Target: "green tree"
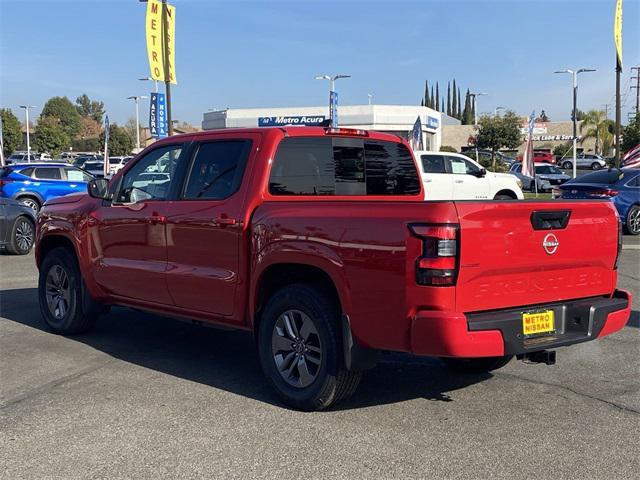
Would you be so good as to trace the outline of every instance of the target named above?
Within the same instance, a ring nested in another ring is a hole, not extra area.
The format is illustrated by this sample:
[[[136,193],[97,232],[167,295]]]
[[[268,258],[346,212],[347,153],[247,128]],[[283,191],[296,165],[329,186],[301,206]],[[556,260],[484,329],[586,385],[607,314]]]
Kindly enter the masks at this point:
[[[452,116],[451,101],[451,87],[450,82],[448,82],[447,89],[447,102],[446,113],[448,116]]]
[[[491,167],[495,170],[496,164],[495,152],[502,148],[514,149],[518,147],[522,140],[522,135],[520,131],[521,119],[512,111],[508,111],[501,117],[496,117],[492,115],[484,115],[478,120],[476,143],[479,148],[488,149],[492,151]]]
[[[59,118],[52,116],[40,116],[34,132],[34,146],[37,151],[42,152],[47,152],[54,156],[68,149],[71,145],[71,141],[69,136],[65,130]]]
[[[595,154],[601,153],[606,155],[609,151],[612,145],[614,139],[613,135],[609,132],[609,124],[612,122],[606,118],[606,112],[599,110],[590,110],[583,115],[580,127],[580,132],[584,138],[595,138]]]
[[[457,92],[456,81],[454,77],[453,81],[452,96],[452,102],[451,109],[452,111],[451,116],[455,118],[458,118],[459,114],[458,109]]]
[[[576,109],[576,121],[582,121],[584,118],[586,114],[582,110],[578,109]]]
[[[439,86],[439,82],[436,82],[436,89],[435,104],[434,108],[439,111],[440,111],[440,101]]]
[[[423,105],[427,107],[430,107],[430,100],[429,93],[428,80],[425,80],[425,88],[423,102],[424,102]]]
[[[79,133],[81,129],[80,120],[80,115],[75,107],[67,97],[53,97],[46,102],[43,108],[41,115],[43,117],[54,117],[59,119],[61,127],[69,138],[75,138]]]
[[[546,113],[543,108],[540,115],[536,120],[536,121],[545,122],[549,122],[549,119]]]
[[[109,128],[109,156],[118,156],[127,155],[131,153],[134,147],[134,141],[128,132],[124,127],[120,127],[115,124],[111,124]],[[100,137],[100,147],[102,151],[104,148],[104,131]]]
[[[457,151],[454,147],[446,145],[444,145],[440,147],[440,151],[442,152],[446,152],[457,153]]]
[[[431,86],[430,101],[429,108],[435,109],[435,99],[433,85]]]
[[[572,150],[572,143],[573,142],[569,141],[562,144],[560,144],[554,147],[553,151],[553,155],[562,158],[569,152]]]
[[[473,123],[473,119],[471,105],[471,100],[470,93],[469,89],[467,89],[464,108],[462,113],[462,117],[461,121],[463,125],[468,125]]]
[[[5,156],[8,156],[21,146],[23,141],[20,120],[12,113],[11,109],[4,109],[0,109],[0,116],[2,120],[3,152]]]
[[[624,128],[622,133],[621,152],[625,153],[633,148],[640,143],[640,115],[636,114],[635,118]]]
[[[76,98],[76,108],[79,114],[83,117],[87,117],[92,119],[98,123],[101,124],[103,120],[104,113],[104,103],[99,101],[94,101],[89,98],[85,93],[80,96]]]
[[[457,96],[457,100],[458,102],[457,106],[457,110],[458,116],[457,117],[460,121],[462,118],[462,112],[461,93],[460,89],[458,86]]]

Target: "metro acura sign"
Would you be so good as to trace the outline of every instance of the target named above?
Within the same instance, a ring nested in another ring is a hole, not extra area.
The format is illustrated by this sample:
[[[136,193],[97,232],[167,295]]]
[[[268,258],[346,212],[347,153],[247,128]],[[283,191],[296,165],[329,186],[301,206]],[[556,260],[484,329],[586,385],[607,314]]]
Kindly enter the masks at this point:
[[[258,117],[258,126],[261,127],[275,126],[296,125],[301,125],[308,126],[319,125],[326,120],[326,116],[270,116],[268,117]]]

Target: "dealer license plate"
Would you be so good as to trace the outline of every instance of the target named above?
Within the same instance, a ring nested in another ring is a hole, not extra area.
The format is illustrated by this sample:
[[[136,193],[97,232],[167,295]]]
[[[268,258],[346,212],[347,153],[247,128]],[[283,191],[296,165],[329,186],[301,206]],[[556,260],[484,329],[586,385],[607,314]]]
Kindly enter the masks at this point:
[[[523,313],[522,317],[523,335],[533,335],[552,332],[555,330],[554,311],[552,310],[548,310],[546,311],[531,313]]]

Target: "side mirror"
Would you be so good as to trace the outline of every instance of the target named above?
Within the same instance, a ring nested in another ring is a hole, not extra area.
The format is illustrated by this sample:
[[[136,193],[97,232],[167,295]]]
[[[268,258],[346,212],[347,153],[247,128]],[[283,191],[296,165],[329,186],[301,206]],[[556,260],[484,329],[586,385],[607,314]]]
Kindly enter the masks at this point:
[[[487,172],[486,169],[482,168],[476,173],[476,175],[478,178],[482,178],[486,176]]]
[[[94,198],[106,200],[110,200],[111,196],[109,190],[109,181],[105,178],[95,178],[88,183],[88,195]]]

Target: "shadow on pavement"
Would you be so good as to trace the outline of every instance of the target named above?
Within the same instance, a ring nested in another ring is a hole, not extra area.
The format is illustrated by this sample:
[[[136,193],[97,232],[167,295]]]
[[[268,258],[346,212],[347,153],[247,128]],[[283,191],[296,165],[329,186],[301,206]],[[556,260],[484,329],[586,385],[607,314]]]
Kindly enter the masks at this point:
[[[71,338],[118,359],[147,368],[275,405],[282,405],[262,374],[253,340],[248,332],[218,330],[123,308],[113,308],[110,314],[101,317],[93,331]],[[354,397],[337,408],[343,410],[401,402],[417,398],[439,401],[451,401],[447,393],[490,378],[491,374],[479,375],[452,374],[436,359],[394,353],[382,356],[381,361],[375,369],[367,371]],[[23,325],[49,332],[40,315],[36,288],[0,291],[0,316]]]

